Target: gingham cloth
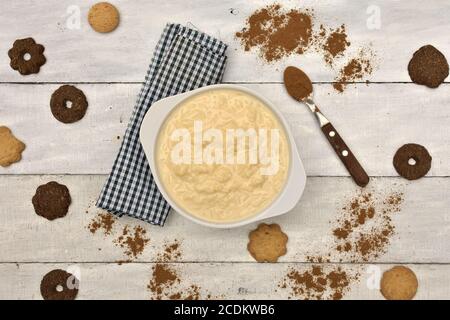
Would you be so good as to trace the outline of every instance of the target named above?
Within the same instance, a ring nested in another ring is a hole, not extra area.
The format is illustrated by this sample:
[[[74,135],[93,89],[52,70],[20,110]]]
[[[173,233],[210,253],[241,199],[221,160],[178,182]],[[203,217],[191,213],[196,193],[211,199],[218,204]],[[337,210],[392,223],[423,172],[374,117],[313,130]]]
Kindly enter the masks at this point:
[[[110,174],[97,201],[96,206],[118,216],[127,215],[143,220],[156,225],[163,225],[169,212],[170,207],[158,190],[153,178],[145,155],[139,140],[139,130],[144,116],[151,105],[162,98],[220,82],[222,78],[226,62],[225,51],[227,47],[224,43],[205,34],[177,24],[167,24],[157,45],[142,88],[126,131],[121,147]]]

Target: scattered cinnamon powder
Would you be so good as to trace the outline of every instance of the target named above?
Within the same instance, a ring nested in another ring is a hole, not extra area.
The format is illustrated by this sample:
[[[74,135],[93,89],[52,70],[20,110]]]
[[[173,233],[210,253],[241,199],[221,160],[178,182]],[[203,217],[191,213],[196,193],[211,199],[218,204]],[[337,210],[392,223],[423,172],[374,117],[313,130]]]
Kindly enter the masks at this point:
[[[321,35],[326,38],[324,43],[322,47],[324,51],[324,57],[327,64],[332,65],[336,57],[342,56],[345,51],[350,44],[347,40],[347,36],[344,23],[341,26],[332,31],[327,35],[327,31],[326,33],[325,28],[322,24],[321,27]]]
[[[170,288],[176,284],[180,282],[180,280],[175,270],[172,270],[170,266],[166,264],[162,264],[158,263],[153,266],[152,273],[152,278],[148,286],[153,294],[155,299],[159,300],[163,298],[166,289]]]
[[[347,261],[355,263],[373,261],[386,252],[391,238],[395,231],[395,227],[392,221],[392,215],[400,210],[403,200],[403,193],[394,190],[383,195],[377,195],[369,191],[360,191],[350,198],[342,208],[336,220],[331,222],[332,228],[333,242],[327,253],[321,256],[311,255],[305,257],[312,265],[305,270],[290,267],[278,286],[284,289],[290,289],[290,298],[303,299],[341,299],[349,289],[350,285],[360,279],[359,271],[344,270],[341,266],[334,264],[327,266],[326,272],[322,264],[328,263],[337,258],[340,262]]]
[[[133,259],[137,258],[141,254],[142,254],[145,248],[149,241],[146,235],[146,230],[140,226],[136,226],[130,230],[130,228],[127,224],[123,229],[121,235],[114,240],[114,244],[124,249],[124,253],[128,258]]]
[[[177,261],[181,258],[182,254],[181,249],[181,244],[179,240],[175,239],[173,242],[165,244],[163,250],[157,254],[157,260],[163,262]]]
[[[348,82],[352,82],[360,80],[369,75],[373,73],[373,59],[367,56],[367,54],[373,54],[366,50],[361,50],[356,57],[352,59],[340,70],[338,75],[335,80],[336,81],[333,85],[334,89],[340,92],[344,91]]]
[[[101,211],[95,217],[94,216],[86,227],[92,234],[96,234],[100,230],[102,230],[105,236],[111,236],[114,232],[115,237],[113,240],[113,244],[123,249],[127,259],[118,261],[118,265],[131,262],[143,253],[150,240],[147,236],[147,232],[142,226],[136,226],[132,227],[128,224],[123,227],[118,236],[117,234],[118,230],[114,231],[114,226],[118,220],[115,216],[107,212]],[[89,207],[86,211],[89,213]]]
[[[363,79],[372,73],[374,65],[372,60],[376,57],[373,52],[366,54],[370,49],[362,47],[356,57],[346,58],[346,53],[351,44],[346,31],[346,25],[342,24],[336,28],[330,27],[322,23],[316,29],[317,19],[312,9],[286,9],[276,3],[256,10],[246,19],[244,28],[235,34],[236,38],[240,41],[245,51],[256,50],[265,62],[272,63],[294,54],[303,54],[309,51],[314,51],[322,55],[326,65],[334,70],[338,61],[343,67],[337,73],[333,87],[339,92],[344,92],[347,83]],[[340,61],[344,59],[349,59],[349,61]]]
[[[151,294],[151,298],[158,300],[164,299],[177,300],[197,300],[201,298],[201,287],[195,284],[186,284],[186,281],[181,277],[179,267],[171,263],[180,259],[182,255],[181,244],[178,240],[174,240],[173,242],[165,244],[161,251],[157,255],[157,263],[152,268],[152,276],[147,287]],[[208,299],[211,295],[206,295]]]
[[[112,231],[114,223],[115,223],[117,218],[107,212],[102,211],[98,213],[96,217],[93,218],[90,222],[87,227],[92,234],[94,234],[99,230],[103,230],[104,235],[110,235]]]
[[[308,300],[314,299],[315,300],[340,300],[348,290],[350,283],[359,276],[356,274],[351,274],[345,271],[340,267],[334,268],[336,269],[325,268],[320,265],[313,265],[304,271],[300,271],[294,268],[289,268],[288,272],[279,285],[280,288],[286,288],[290,289],[290,299],[294,298]]]
[[[370,192],[365,191],[355,196],[343,207],[340,215],[335,222],[333,233],[335,245],[335,249],[340,255],[341,260],[345,258],[349,259],[353,262],[362,262],[372,261],[385,253],[390,242],[390,238],[394,233],[395,228],[391,217],[393,213],[398,212],[403,201],[403,194],[398,192],[393,192],[384,197],[378,199]]]

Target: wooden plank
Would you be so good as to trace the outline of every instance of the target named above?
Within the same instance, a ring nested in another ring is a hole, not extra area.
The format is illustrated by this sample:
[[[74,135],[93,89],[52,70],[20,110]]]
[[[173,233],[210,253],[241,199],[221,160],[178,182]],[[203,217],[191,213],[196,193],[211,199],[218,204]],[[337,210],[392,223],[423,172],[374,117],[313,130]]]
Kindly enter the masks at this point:
[[[138,84],[85,84],[77,86],[85,92],[90,104],[87,114],[81,121],[69,125],[58,122],[51,114],[49,104],[50,96],[59,85],[32,85],[4,84],[0,87],[1,102],[0,107],[0,124],[9,126],[17,136],[27,144],[22,161],[7,168],[0,168],[0,174],[108,174],[117,153],[140,87]],[[317,85],[316,102],[331,120],[357,156],[371,176],[397,176],[392,164],[393,155],[402,144],[412,142],[424,145],[432,155],[433,161],[429,176],[446,176],[450,175],[450,143],[447,107],[450,103],[450,86],[446,85],[435,91],[430,106],[430,96],[426,88],[403,84],[361,84],[356,87],[357,94],[349,96],[329,93],[330,84]],[[347,172],[320,131],[315,119],[307,108],[291,99],[280,84],[249,84],[244,85],[267,97],[281,110],[290,124],[308,176],[348,176]]]
[[[45,274],[54,269],[80,270],[80,287],[77,299],[149,299],[153,296],[147,289],[147,285],[150,281],[152,264],[133,263],[124,265],[110,264],[0,264],[0,270],[2,285],[0,289],[0,299],[42,299],[40,292],[40,281]],[[290,294],[288,289],[279,289],[278,285],[286,273],[288,267],[294,267],[299,270],[304,270],[310,266],[301,264],[213,263],[185,263],[172,265],[180,276],[181,280],[180,288],[185,288],[192,284],[199,285],[201,297],[206,298],[209,294],[220,299],[287,299]],[[408,265],[416,274],[419,281],[419,288],[415,299],[444,299],[450,297],[450,265]],[[352,282],[344,299],[384,299],[377,288],[370,285],[377,275],[392,267],[392,265],[347,265],[343,264],[342,269],[362,272],[359,281]],[[323,268],[333,268],[328,265]]]
[[[199,262],[253,262],[252,258],[247,251],[248,232],[256,227],[257,222],[238,229],[218,230],[199,226],[172,212],[164,227],[156,227],[125,216],[115,223],[113,235],[105,237],[102,233],[93,235],[85,228],[98,212],[95,208],[89,208],[96,199],[105,180],[105,176],[31,176],[3,176],[0,180],[0,262],[113,262],[126,259],[122,249],[113,244],[113,240],[118,237],[125,225],[140,225],[146,229],[151,242],[137,261],[149,262],[155,261],[157,254],[161,252],[165,243],[178,239],[181,243],[182,261]],[[376,262],[391,262],[450,263],[450,220],[448,191],[450,187],[450,178],[427,178],[408,183],[398,178],[373,178],[368,188],[374,195],[382,195],[388,191],[404,192],[404,203],[400,212],[393,215],[396,232],[386,253]],[[338,217],[342,206],[359,191],[350,178],[315,177],[308,179],[305,192],[300,202],[290,213],[267,221],[279,223],[289,237],[288,253],[281,258],[281,262],[305,262],[308,255],[326,254],[333,242],[331,221]],[[68,215],[64,218],[50,222],[35,214],[31,201],[37,186],[55,180],[68,186],[73,200]],[[334,255],[335,262],[340,257]],[[352,261],[344,258],[343,262]]]
[[[0,30],[8,30],[0,34],[0,52],[6,53],[16,39],[31,36],[46,47],[48,61],[39,74],[23,77],[8,67],[9,59],[6,54],[0,54],[0,65],[4,66],[0,81],[16,82],[40,81],[67,82],[139,82],[143,81],[152,52],[166,22],[176,22],[193,25],[197,28],[219,38],[229,45],[228,55],[229,59],[225,80],[261,82],[268,81],[281,81],[281,71],[287,65],[294,63],[303,67],[314,81],[334,81],[335,73],[323,64],[323,58],[316,53],[293,57],[271,65],[263,64],[254,53],[245,53],[233,35],[243,27],[245,20],[254,10],[274,1],[247,1],[239,0],[217,1],[212,5],[209,0],[193,1],[160,1],[152,0],[114,1],[121,13],[121,24],[115,32],[107,35],[95,33],[90,27],[86,18],[91,1],[74,0],[26,1],[1,1],[0,6]],[[325,1],[303,0],[301,6],[313,8],[318,20],[336,27],[345,22],[353,52],[371,43],[378,55],[379,69],[369,79],[373,81],[410,81],[406,66],[414,51],[430,41],[445,54],[450,55],[450,46],[445,31],[450,23],[443,12],[450,11],[450,3],[437,0],[428,1],[425,8],[420,0],[379,2],[374,6],[373,1],[355,1],[347,0]],[[379,28],[370,28],[370,22],[379,11],[381,21]],[[80,12],[80,28],[73,28],[74,8]],[[286,1],[285,5],[289,8],[299,4]],[[17,23],[18,19],[24,19],[25,23]]]

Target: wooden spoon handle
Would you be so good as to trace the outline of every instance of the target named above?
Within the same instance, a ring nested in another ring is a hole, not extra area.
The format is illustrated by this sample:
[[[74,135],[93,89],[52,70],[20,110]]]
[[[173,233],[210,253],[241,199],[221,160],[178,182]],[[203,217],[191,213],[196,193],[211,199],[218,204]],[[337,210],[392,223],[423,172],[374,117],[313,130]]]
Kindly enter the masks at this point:
[[[327,123],[321,127],[323,132],[339,157],[358,186],[365,187],[369,181],[369,177],[354,155],[340,136],[336,130],[331,123]]]

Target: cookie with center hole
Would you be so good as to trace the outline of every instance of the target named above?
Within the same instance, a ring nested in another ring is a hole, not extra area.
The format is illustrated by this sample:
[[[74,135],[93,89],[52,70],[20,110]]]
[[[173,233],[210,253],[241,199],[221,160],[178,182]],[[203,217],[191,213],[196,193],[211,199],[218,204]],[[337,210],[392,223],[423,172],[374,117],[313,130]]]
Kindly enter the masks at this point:
[[[56,269],[51,271],[45,275],[41,281],[40,288],[41,294],[44,300],[74,300],[78,293],[79,284],[79,280],[72,274],[60,269]]]
[[[43,45],[36,43],[33,38],[25,38],[23,39],[19,39],[15,41],[12,48],[8,51],[8,55],[10,58],[10,65],[12,69],[17,70],[20,74],[24,75],[28,75],[38,73],[40,70],[41,66],[45,64],[46,59],[43,53],[45,49]]]
[[[411,144],[406,144],[399,148],[394,156],[393,161],[394,168],[395,168],[399,175],[409,180],[415,180],[421,178],[427,174],[431,167],[432,158],[426,149],[423,145],[409,143]]]
[[[79,89],[74,86],[70,85],[63,85],[54,92],[51,97],[50,103],[51,111],[54,117],[59,121],[63,123],[73,123],[78,121],[82,119],[87,111],[88,105],[87,99],[84,93]]]

